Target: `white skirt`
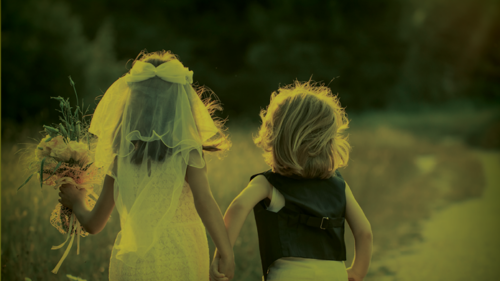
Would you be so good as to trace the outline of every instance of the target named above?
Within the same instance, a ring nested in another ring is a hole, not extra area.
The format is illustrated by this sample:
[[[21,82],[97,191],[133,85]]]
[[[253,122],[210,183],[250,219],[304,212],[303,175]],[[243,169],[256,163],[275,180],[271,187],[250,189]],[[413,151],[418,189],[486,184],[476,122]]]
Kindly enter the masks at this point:
[[[323,280],[332,281],[347,281],[348,279],[346,268],[344,262],[342,261],[323,260],[302,258],[289,257],[276,260],[269,268],[267,281],[292,281],[296,280],[305,281],[310,280],[319,281]]]

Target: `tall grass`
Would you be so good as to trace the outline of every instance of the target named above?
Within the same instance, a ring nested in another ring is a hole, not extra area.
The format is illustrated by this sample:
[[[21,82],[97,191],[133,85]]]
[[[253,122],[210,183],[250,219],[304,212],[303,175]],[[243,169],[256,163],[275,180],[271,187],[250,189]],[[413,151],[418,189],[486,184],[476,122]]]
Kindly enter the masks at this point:
[[[353,149],[349,166],[341,171],[371,223],[374,233],[374,261],[392,253],[406,251],[418,246],[420,239],[420,223],[431,215],[433,210],[440,208],[454,201],[467,199],[481,194],[483,183],[482,167],[469,148],[457,142],[432,142],[411,132],[380,126],[352,129],[350,139]],[[23,182],[24,175],[15,153],[21,146],[16,143],[27,141],[25,137],[34,132],[26,129],[21,135],[23,139],[11,140],[2,143],[2,179],[1,218],[2,226],[1,249],[1,275],[3,280],[24,280],[25,276],[33,280],[68,280],[67,274],[90,280],[107,280],[109,261],[112,246],[119,229],[118,214],[114,210],[108,224],[102,232],[82,239],[80,256],[73,249],[56,276],[50,272],[62,255],[63,250],[50,251],[50,247],[62,243],[63,237],[49,222],[50,213],[57,202],[58,192],[45,185],[42,190],[34,180],[16,193],[16,188]],[[260,151],[252,142],[252,133],[256,133],[256,126],[235,126],[229,131],[234,145],[225,158],[209,157],[208,165],[210,184],[215,198],[224,213],[232,200],[246,185],[251,175],[267,170]],[[235,280],[260,280],[261,272],[257,235],[253,214],[250,214],[235,245],[236,275]],[[346,234],[348,245],[348,266],[352,258],[353,244],[352,235],[347,229]],[[366,280],[375,280],[381,273],[382,269],[374,267]],[[211,254],[214,246],[210,241]]]

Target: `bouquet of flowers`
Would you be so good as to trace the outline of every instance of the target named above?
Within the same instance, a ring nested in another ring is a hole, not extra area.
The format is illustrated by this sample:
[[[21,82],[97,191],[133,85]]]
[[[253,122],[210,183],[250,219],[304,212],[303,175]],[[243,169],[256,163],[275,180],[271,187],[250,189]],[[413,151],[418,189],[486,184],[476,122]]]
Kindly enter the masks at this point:
[[[62,184],[71,184],[80,189],[87,189],[86,203],[91,209],[95,204],[97,196],[92,187],[99,183],[98,179],[102,178],[101,171],[93,165],[93,158],[94,154],[91,145],[93,138],[88,131],[88,123],[85,119],[88,108],[85,112],[78,104],[78,97],[74,83],[69,76],[71,85],[77,98],[77,106],[73,112],[68,99],[60,97],[52,98],[59,101],[61,117],[60,115],[61,124],[50,126],[44,125],[45,136],[37,146],[34,153],[28,153],[28,171],[32,173],[18,189],[18,190],[28,183],[33,176],[37,175],[42,188],[44,184],[53,186],[56,191]],[[77,236],[77,254],[79,254],[80,236],[84,237],[88,235],[72,211],[59,203],[52,212],[50,221],[53,226],[66,236],[66,240],[60,245],[52,247],[52,250],[60,249],[70,240],[69,244],[59,262],[52,272],[56,273],[67,256],[73,243],[75,236]]]

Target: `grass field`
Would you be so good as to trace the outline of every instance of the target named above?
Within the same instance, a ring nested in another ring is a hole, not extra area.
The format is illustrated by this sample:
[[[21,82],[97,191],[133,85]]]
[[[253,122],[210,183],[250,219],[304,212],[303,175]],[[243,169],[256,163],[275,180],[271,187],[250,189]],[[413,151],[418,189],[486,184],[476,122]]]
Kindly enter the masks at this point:
[[[466,200],[480,195],[484,184],[483,169],[477,158],[461,140],[427,138],[419,133],[396,126],[384,126],[383,118],[375,124],[368,122],[372,118],[360,116],[353,120],[350,141],[353,147],[349,166],[341,171],[371,223],[374,234],[374,261],[384,258],[388,253],[409,251],[421,242],[421,223],[436,210],[453,202]],[[41,188],[34,180],[17,192],[16,188],[24,181],[23,169],[19,164],[15,152],[22,147],[18,143],[27,141],[28,136],[37,137],[36,132],[28,128],[20,128],[15,138],[2,138],[1,219],[2,226],[1,247],[1,276],[3,280],[23,280],[27,277],[33,280],[71,280],[65,275],[69,274],[88,280],[107,280],[109,261],[112,246],[119,229],[118,214],[114,211],[105,229],[97,235],[81,239],[81,252],[78,257],[73,249],[56,276],[50,272],[63,254],[63,250],[50,250],[51,246],[64,242],[63,236],[49,224],[49,216],[57,201],[58,193],[48,186]],[[232,200],[246,185],[251,175],[268,169],[264,162],[260,151],[252,142],[252,135],[256,130],[256,126],[230,125],[230,135],[234,146],[223,160],[211,156],[208,163],[211,189],[223,213]],[[235,254],[237,267],[235,280],[260,280],[261,272],[257,236],[253,214],[249,214],[235,247]],[[372,267],[366,280],[377,280],[377,276],[388,274],[383,268]],[[347,229],[348,259],[346,266],[351,263],[353,249],[352,234]],[[355,124],[370,124],[364,127]],[[210,244],[212,253],[214,244]]]

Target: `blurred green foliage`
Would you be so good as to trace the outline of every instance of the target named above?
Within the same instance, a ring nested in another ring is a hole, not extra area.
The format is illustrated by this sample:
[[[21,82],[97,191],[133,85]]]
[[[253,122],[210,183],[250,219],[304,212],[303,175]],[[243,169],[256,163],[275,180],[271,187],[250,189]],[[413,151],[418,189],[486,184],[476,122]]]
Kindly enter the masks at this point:
[[[500,103],[500,3],[496,0],[383,0],[375,1],[357,0],[315,1],[306,0],[244,1],[214,0],[155,1],[77,0],[72,1],[50,0],[2,1],[2,117],[20,122],[34,119],[39,123],[55,120],[56,112],[46,108],[54,108],[48,96],[71,97],[72,93],[66,77],[71,74],[87,103],[95,104],[94,98],[103,94],[110,85],[130,67],[129,59],[133,59],[143,49],[150,51],[165,49],[179,55],[181,61],[195,72],[195,80],[212,88],[225,105],[224,116],[257,118],[258,111],[267,105],[270,93],[282,85],[290,84],[294,79],[323,81],[340,94],[342,103],[350,111],[398,107],[424,103],[434,104],[463,98],[481,103]]]

